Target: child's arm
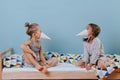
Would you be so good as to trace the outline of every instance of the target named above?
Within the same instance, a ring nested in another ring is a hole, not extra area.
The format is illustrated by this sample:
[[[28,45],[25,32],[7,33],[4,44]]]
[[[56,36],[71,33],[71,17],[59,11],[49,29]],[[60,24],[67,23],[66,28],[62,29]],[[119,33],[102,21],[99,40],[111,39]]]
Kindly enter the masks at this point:
[[[84,56],[82,60],[83,60],[84,63],[85,61],[86,65],[89,61],[89,55],[85,42],[84,44]]]
[[[101,49],[100,44],[97,40],[95,41],[94,42],[94,43],[92,47],[93,47],[92,50],[92,54],[90,58],[90,64],[96,64],[96,63],[99,58],[99,56],[103,54],[103,52],[101,52]]]
[[[46,61],[44,55],[43,57],[42,48],[42,43],[40,41],[40,58],[43,63],[46,64]]]
[[[31,41],[29,40],[25,42],[21,45],[22,50],[26,53],[32,54],[35,58],[36,58],[36,57],[35,53],[28,47],[31,45]]]

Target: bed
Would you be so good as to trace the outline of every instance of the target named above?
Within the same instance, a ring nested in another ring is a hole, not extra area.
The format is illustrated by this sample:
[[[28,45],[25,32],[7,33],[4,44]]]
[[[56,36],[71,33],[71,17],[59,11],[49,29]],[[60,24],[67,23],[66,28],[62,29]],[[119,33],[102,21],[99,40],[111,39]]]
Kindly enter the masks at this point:
[[[2,60],[5,56],[13,54],[12,53],[12,49],[13,48],[9,49],[1,53],[0,54],[0,79],[99,79],[96,76],[96,75],[92,70],[88,71],[85,70],[75,66],[76,65],[64,63],[60,63],[55,67],[48,68],[49,74],[47,74],[47,75],[40,72],[37,69],[33,68],[15,68],[17,69],[13,68],[2,68]],[[112,73],[112,74],[108,76],[108,79],[120,79],[120,73]]]

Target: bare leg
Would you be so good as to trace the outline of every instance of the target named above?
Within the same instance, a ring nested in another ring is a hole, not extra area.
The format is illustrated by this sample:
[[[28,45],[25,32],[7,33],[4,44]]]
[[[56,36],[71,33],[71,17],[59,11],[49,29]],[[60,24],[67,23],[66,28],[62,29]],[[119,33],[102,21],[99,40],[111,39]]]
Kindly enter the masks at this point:
[[[34,58],[31,54],[28,53],[24,53],[25,59],[25,61],[29,63],[34,65],[37,69],[41,71],[43,68]]]
[[[57,65],[58,63],[58,58],[52,58],[52,59],[47,61],[48,63],[48,67],[52,67]]]
[[[105,61],[101,60],[98,60],[98,65],[97,65],[99,68],[106,69],[107,65],[106,65]]]
[[[74,65],[81,67],[81,68],[85,68],[85,63],[81,60],[80,60]]]

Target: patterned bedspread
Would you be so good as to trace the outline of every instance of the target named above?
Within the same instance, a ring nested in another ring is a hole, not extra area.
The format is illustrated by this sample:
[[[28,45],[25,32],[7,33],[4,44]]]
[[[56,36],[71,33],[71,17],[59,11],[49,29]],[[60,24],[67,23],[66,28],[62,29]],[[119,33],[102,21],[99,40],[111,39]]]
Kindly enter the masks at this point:
[[[106,55],[107,63],[109,64],[106,69],[107,70],[103,70],[99,68],[95,65],[92,66],[92,70],[96,73],[96,77],[97,75],[98,79],[102,79],[102,80],[106,79],[109,75],[115,72],[120,72],[120,55],[116,54],[106,54],[105,57]],[[62,54],[55,52],[43,52],[44,55],[46,59],[47,60],[51,59],[53,57],[57,57],[59,59],[59,63],[64,63],[75,64],[78,60],[82,59],[83,55],[84,54],[73,54],[65,53],[67,54]],[[8,68],[13,68],[11,69],[16,68],[23,68],[24,66],[23,67],[24,63],[24,56],[22,55],[14,54],[10,56],[6,56],[3,60],[3,67]]]

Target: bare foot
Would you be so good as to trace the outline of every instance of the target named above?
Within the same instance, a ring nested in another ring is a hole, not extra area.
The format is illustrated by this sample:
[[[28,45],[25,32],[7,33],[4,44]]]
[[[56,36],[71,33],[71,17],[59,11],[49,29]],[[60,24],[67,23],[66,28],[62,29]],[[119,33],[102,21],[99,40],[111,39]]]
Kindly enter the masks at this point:
[[[46,66],[43,66],[43,69],[41,71],[42,73],[47,74],[49,73]]]
[[[43,69],[43,66],[38,65],[34,66],[40,71],[44,70]]]
[[[79,67],[84,68],[86,67],[82,65]]]
[[[37,65],[36,68],[40,71],[45,74],[48,74],[47,68],[48,67],[44,66]]]
[[[82,68],[85,68],[85,63],[83,63],[79,66]]]

